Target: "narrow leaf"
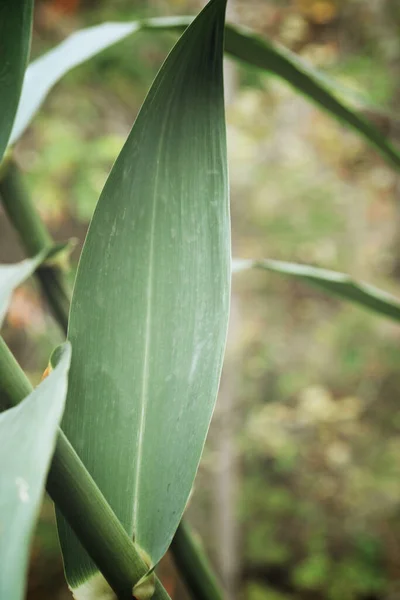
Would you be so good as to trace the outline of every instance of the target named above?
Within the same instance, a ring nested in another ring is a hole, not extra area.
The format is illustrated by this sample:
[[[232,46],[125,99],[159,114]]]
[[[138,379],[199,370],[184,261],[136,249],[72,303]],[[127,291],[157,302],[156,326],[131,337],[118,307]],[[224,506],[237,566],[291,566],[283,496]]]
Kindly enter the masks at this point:
[[[388,293],[368,284],[354,280],[346,274],[324,269],[287,262],[268,259],[260,261],[254,260],[233,260],[233,272],[237,272],[251,268],[258,268],[298,278],[320,288],[327,293],[355,303],[396,321],[400,321],[400,300]]]
[[[1,326],[9,304],[14,289],[20,285],[26,278],[30,276],[45,257],[47,253],[42,253],[31,259],[27,259],[17,264],[3,265],[0,264],[0,326]]]
[[[122,39],[139,28],[137,23],[106,23],[101,25],[81,30],[73,34],[56,47],[33,62],[27,69],[23,85],[20,103],[10,139],[10,144],[14,143],[23,133],[44,100],[50,90],[60,78],[74,67],[84,62],[102,50]]]
[[[225,0],[212,0],[179,40],[159,72],[102,193],[89,230],[78,269],[71,310],[68,336],[74,348],[67,405],[62,427],[129,534],[149,556],[150,564],[155,565],[165,552],[181,518],[194,479],[217,394],[226,337],[230,289],[230,235],[222,67]],[[68,580],[73,589],[84,584],[97,571],[65,524],[59,517],[61,540]]]
[[[50,91],[61,78],[75,67],[81,64],[130,35],[142,29],[166,30],[175,29],[182,32],[192,20],[189,16],[175,18],[155,18],[144,21],[120,22],[111,22],[83,29],[72,34],[58,45],[31,63],[26,72],[17,114],[10,138],[10,144],[14,144],[21,136],[29,125]]]
[[[8,142],[17,108],[29,52],[32,22],[33,0],[3,0],[0,6],[0,163]]]
[[[290,52],[259,37],[245,29],[229,27],[226,32],[226,50],[240,60],[280,77],[332,115],[350,127],[365,138],[388,160],[396,167],[400,169],[400,155],[395,149],[375,127],[357,111],[347,106],[337,98],[324,83],[322,77],[316,77],[306,64]]]
[[[42,497],[47,473],[55,445],[57,430],[62,415],[67,389],[67,375],[70,359],[70,345],[66,343],[62,359],[51,375],[40,384],[21,404],[0,414],[0,461],[1,483],[0,506],[0,598],[10,600],[23,600],[30,544]]]

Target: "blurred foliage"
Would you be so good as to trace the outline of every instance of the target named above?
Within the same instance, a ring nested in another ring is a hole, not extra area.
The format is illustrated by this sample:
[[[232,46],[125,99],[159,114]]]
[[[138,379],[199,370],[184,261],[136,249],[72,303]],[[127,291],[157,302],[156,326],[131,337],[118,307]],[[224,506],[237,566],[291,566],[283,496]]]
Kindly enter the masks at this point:
[[[240,368],[235,405],[238,427],[236,445],[240,467],[239,519],[241,527],[239,597],[249,600],[364,600],[400,598],[400,421],[399,326],[327,297],[295,281],[260,272],[236,275],[233,290],[240,309],[239,344],[235,351]],[[281,82],[239,64],[228,117],[234,255],[243,258],[272,258],[302,262],[344,271],[400,295],[398,242],[400,232],[398,178],[362,141],[331,120]],[[118,45],[68,75],[51,94],[42,111],[17,148],[17,156],[41,214],[58,240],[76,237],[81,241],[73,257],[77,260],[87,225],[111,165],[122,145],[150,83],[172,43],[174,36],[140,34]],[[235,0],[236,20],[289,47],[345,86],[383,108],[395,110],[399,100],[400,8],[393,0]],[[201,3],[195,1],[43,0],[37,3],[33,56],[37,56],[73,30],[105,20],[125,20],[147,15],[193,13]],[[37,381],[59,336],[32,286],[24,286],[15,295],[5,332],[9,342],[33,380]],[[51,507],[45,504],[32,559],[30,598],[65,598]],[[206,450],[191,508],[208,547],[215,557],[215,534],[210,517],[215,499],[211,485],[216,452],[211,442]],[[1,218],[0,252],[13,248],[15,259],[20,256],[14,237]]]

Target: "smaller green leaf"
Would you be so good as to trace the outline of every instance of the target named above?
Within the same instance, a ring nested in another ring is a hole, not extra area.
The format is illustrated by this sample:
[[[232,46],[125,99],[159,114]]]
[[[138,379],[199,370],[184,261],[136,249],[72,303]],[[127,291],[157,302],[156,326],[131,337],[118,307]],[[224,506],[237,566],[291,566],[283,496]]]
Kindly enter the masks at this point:
[[[47,95],[49,91],[62,76],[74,67],[89,59],[105,48],[113,44],[138,29],[138,23],[106,23],[79,31],[73,34],[56,47],[33,62],[27,69],[23,85],[19,107],[10,139],[10,144],[14,143],[23,133]]]
[[[130,35],[142,29],[156,30],[173,30],[181,32],[193,21],[191,17],[167,17],[150,19],[142,21],[120,22],[109,22],[83,29],[72,34],[58,45],[31,63],[26,72],[17,113],[10,138],[9,145],[14,144],[21,136],[29,125],[50,91],[59,80],[72,69],[81,64]]]
[[[258,268],[298,278],[320,288],[327,293],[358,304],[379,314],[390,318],[396,321],[400,321],[400,301],[390,294],[364,282],[358,282],[346,274],[329,270],[293,263],[269,259],[261,260],[242,260],[236,259],[233,263],[233,272],[237,272],[252,268]]]
[[[55,446],[58,426],[63,412],[67,389],[67,375],[70,362],[71,350],[70,343],[65,343],[63,357],[53,372],[19,405],[0,414],[0,461],[1,483],[0,508],[0,598],[10,600],[20,600],[24,597],[29,548],[33,530],[37,517],[44,488],[47,473]]]
[[[266,40],[243,28],[228,26],[226,30],[225,47],[226,51],[242,61],[280,77],[285,80],[298,91],[302,93],[322,108],[360,134],[366,139],[388,160],[396,167],[400,169],[400,155],[396,150],[374,126],[358,111],[345,104],[332,93],[333,84],[326,85],[327,78],[318,74],[297,56],[285,49]]]
[[[0,123],[0,163],[9,138],[17,108],[29,52],[32,22],[33,0],[3,0],[0,4]]]
[[[0,327],[2,323],[7,310],[12,293],[24,280],[32,274],[37,267],[45,258],[47,254],[47,251],[39,254],[35,257],[31,259],[27,259],[19,263],[6,265],[0,265]]]

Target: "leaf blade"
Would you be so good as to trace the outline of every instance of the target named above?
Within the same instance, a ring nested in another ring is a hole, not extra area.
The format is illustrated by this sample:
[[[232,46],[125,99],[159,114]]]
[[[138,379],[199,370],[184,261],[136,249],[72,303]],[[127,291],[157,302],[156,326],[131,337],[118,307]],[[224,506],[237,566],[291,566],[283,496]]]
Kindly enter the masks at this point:
[[[400,300],[390,294],[379,289],[372,285],[354,280],[347,274],[299,264],[269,259],[259,260],[244,260],[233,261],[233,272],[237,272],[252,268],[257,268],[301,279],[317,287],[330,294],[352,302],[398,322],[400,321]]]
[[[0,7],[0,54],[1,58],[0,79],[1,92],[0,99],[0,163],[8,142],[17,108],[29,52],[33,10],[33,0],[19,0],[15,2],[4,2]]]
[[[84,247],[75,284],[68,336],[74,347],[69,396],[62,427],[126,529],[156,564],[167,548],[183,512],[196,471],[211,416],[219,382],[227,328],[230,285],[230,240],[226,148],[222,78],[222,52],[225,0],[212,0],[181,38],[161,68],[99,200]],[[95,573],[94,565],[88,562],[61,525],[61,537],[69,583],[75,589]],[[117,486],[124,480],[124,494]],[[182,462],[182,448],[187,450]]]
[[[7,265],[0,265],[0,328],[4,319],[13,290],[17,287],[28,277],[32,274],[39,265],[45,258],[48,252],[46,251],[31,259],[27,259],[19,263]]]
[[[82,29],[70,35],[59,44],[32,62],[27,68],[22,88],[20,101],[9,141],[9,146],[15,144],[23,134],[31,122],[55,84],[61,80],[63,76],[76,67],[132,34],[144,29],[163,31],[175,30],[181,33],[192,21],[192,17],[165,17],[142,20],[123,22],[108,22]]]
[[[70,345],[66,344],[62,360],[50,376],[45,380],[19,405],[0,414],[0,468],[2,475],[2,492],[0,496],[1,529],[0,542],[0,559],[2,566],[0,573],[0,597],[12,600],[23,600],[30,542],[44,488],[46,476],[55,445],[58,427],[63,411],[67,388],[67,375],[71,354]]]
[[[396,168],[400,168],[400,154],[395,148],[361,113],[345,104],[334,95],[324,83],[322,77],[315,76],[312,70],[298,57],[286,50],[242,28],[229,26],[226,31],[226,49],[230,54],[238,59],[265,71],[273,73],[285,80],[293,87],[340,121],[348,125],[371,144]]]
[[[23,133],[51,89],[67,72],[90,58],[102,50],[122,39],[137,29],[138,25],[134,23],[108,23],[84,29],[73,34],[67,38],[56,47],[34,61],[27,69],[23,84],[19,106],[10,138],[10,144],[14,144]]]

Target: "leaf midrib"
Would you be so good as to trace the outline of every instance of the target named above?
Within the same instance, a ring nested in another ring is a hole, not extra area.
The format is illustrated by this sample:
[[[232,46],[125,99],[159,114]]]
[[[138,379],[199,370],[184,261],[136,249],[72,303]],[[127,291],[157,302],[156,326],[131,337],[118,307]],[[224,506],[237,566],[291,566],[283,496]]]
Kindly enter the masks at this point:
[[[142,385],[140,399],[140,405],[141,409],[138,436],[135,483],[134,488],[133,519],[133,533],[135,539],[137,537],[138,529],[138,522],[141,474],[143,459],[143,445],[149,396],[148,391],[149,384],[150,366],[151,335],[153,300],[153,287],[155,226],[157,214],[157,198],[159,189],[160,167],[160,159],[156,163],[154,190],[152,201],[152,208],[150,232],[149,266],[148,271],[148,276],[146,288],[146,321],[143,357],[144,355]],[[172,94],[161,128],[160,139],[158,151],[159,157],[162,153],[165,139],[165,132],[168,121],[168,117],[174,94]],[[153,103],[156,98],[158,89],[153,99]]]

